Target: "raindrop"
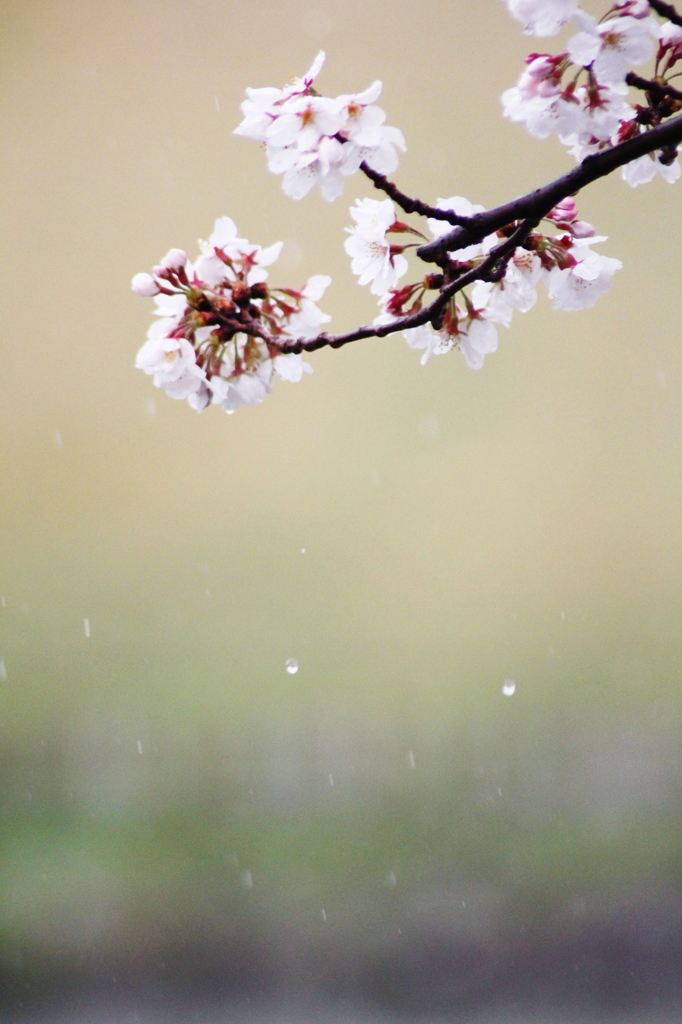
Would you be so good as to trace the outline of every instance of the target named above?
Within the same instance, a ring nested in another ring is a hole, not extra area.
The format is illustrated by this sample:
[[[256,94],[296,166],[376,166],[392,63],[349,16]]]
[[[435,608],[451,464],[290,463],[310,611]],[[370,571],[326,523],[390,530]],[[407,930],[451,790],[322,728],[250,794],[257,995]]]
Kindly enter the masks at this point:
[[[1,597],[2,607],[5,608],[6,606],[6,601],[4,596]]]
[[[156,405],[154,399],[150,398],[146,398],[144,405],[145,413],[149,418],[153,418],[156,414]]]
[[[143,754],[143,750],[141,741],[137,739],[137,744],[136,744],[138,752],[141,756]]]
[[[306,553],[306,548],[304,547],[301,548],[301,553],[304,554]]]
[[[409,767],[412,769],[416,769],[416,763],[414,753],[409,750],[407,759]]]
[[[62,447],[62,439],[60,431],[56,430],[53,434],[53,438],[54,444],[58,447]]]
[[[0,680],[5,681],[7,678],[7,671],[6,666],[4,660],[0,659]]]
[[[83,622],[84,628],[84,633],[86,638],[90,638],[91,634],[90,627],[90,622],[89,618],[84,618]]]
[[[333,775],[331,774],[328,775],[329,785],[333,787],[334,786],[334,782]]]
[[[514,695],[516,689],[516,685],[514,681],[510,679],[505,679],[502,688],[502,693],[506,696],[510,696]]]
[[[502,788],[498,786],[497,793],[498,791],[498,796],[501,798],[503,794],[502,789]]]
[[[321,916],[323,921],[326,921],[327,919],[326,911],[327,910],[323,909],[321,911]]]
[[[217,95],[214,95],[214,100],[217,113],[218,112],[220,112],[220,106],[219,99]]]
[[[562,620],[566,619],[565,618],[565,612],[563,611],[560,612]]]
[[[379,474],[376,469],[372,469],[370,474],[373,485],[379,485],[380,481]]]
[[[395,874],[392,870],[386,875],[385,882],[386,886],[395,887],[397,884],[397,879]]]
[[[290,658],[286,661],[285,665],[287,673],[292,675],[297,673],[299,668],[298,662],[294,658]]]
[[[253,886],[253,881],[251,873],[248,871],[243,871],[241,877],[242,885],[247,889],[251,889]]]

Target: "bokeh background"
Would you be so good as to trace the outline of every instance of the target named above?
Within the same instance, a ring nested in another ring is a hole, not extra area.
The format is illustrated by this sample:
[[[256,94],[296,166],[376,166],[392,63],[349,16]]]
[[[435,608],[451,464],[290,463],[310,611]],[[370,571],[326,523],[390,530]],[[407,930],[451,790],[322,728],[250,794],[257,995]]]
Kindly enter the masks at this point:
[[[352,199],[373,192],[356,176],[338,202],[287,200],[257,145],[233,136],[245,86],[279,85],[305,70],[321,46],[329,56],[318,86],[328,96],[385,81],[381,104],[409,142],[397,178],[404,190],[430,200],[459,193],[488,207],[526,191],[572,166],[558,142],[539,142],[499,116],[499,100],[533,47],[497,0],[348,0],[343,4],[269,0],[3,0],[0,10],[2,345],[2,563],[0,577],[0,1009],[6,1021],[289,1020],[670,1021],[682,1006],[681,526],[680,190],[658,182],[632,191],[616,177],[596,184],[580,199],[580,214],[610,238],[600,249],[626,264],[596,308],[576,314],[551,313],[547,299],[501,334],[500,351],[476,374],[455,353],[422,366],[400,336],[313,354],[314,375],[296,386],[281,382],[264,404],[227,417],[217,408],[198,415],[156,389],[133,365],[152,311],[128,286],[174,245],[194,253],[218,216],[231,215],[243,236],[265,245],[285,241],[270,281],[298,286],[313,272],[334,277],[323,304],[340,332],[374,317],[374,299],[355,284],[342,245]]]

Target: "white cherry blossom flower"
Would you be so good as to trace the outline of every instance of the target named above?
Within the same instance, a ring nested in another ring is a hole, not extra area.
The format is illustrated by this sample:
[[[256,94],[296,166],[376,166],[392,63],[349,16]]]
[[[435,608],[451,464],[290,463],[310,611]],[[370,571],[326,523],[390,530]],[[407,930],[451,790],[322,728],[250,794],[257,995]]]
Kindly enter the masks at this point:
[[[310,86],[324,59],[322,51],[307,75],[283,90],[271,89],[247,90],[247,100],[241,105],[245,118],[234,132],[265,143],[268,168],[273,173],[283,175],[282,184],[284,192],[292,198],[302,199],[317,182],[325,199],[331,201],[343,193],[345,177],[356,172],[363,161],[380,174],[391,174],[398,166],[398,150],[405,150],[405,139],[398,129],[384,124],[386,114],[374,104],[381,91],[382,83],[377,80],[363,92],[342,95],[333,100],[311,92]]]
[[[225,216],[216,220],[213,232],[207,242],[200,239],[198,243],[202,254],[194,265],[194,271],[198,279],[210,287],[216,287],[226,280],[231,281],[235,280],[235,272],[216,254],[216,249],[221,250],[228,259],[237,263],[248,261],[247,284],[252,285],[267,280],[268,274],[264,268],[275,262],[279,256],[283,242],[278,242],[264,249],[260,246],[251,244],[245,239],[238,238],[236,226],[231,218]]]
[[[386,231],[396,221],[393,201],[389,199],[383,201],[368,199],[356,200],[356,206],[350,209],[350,213],[356,223],[355,227],[345,228],[350,237],[345,240],[344,247],[352,261],[351,266],[352,272],[358,276],[360,285],[371,283],[371,292],[376,295],[381,295],[395,287],[399,279],[408,269],[407,259],[399,253],[393,254],[391,245],[386,238]]]
[[[567,48],[571,60],[577,65],[590,66],[599,83],[616,86],[624,82],[625,76],[630,67],[644,63],[652,58],[654,50],[654,39],[658,33],[658,23],[652,18],[640,18],[628,16],[616,17],[600,23],[593,17],[582,12],[579,22],[583,30],[569,40]]]
[[[338,101],[319,96],[296,96],[283,104],[277,117],[266,131],[265,136],[266,141],[273,148],[293,146],[300,152],[309,152],[314,150],[324,136],[334,136],[340,129],[343,123],[343,118]]]
[[[282,105],[291,97],[305,93],[319,73],[324,63],[325,57],[324,51],[319,51],[311,67],[303,77],[294,79],[292,83],[282,89],[268,87],[256,89],[246,88],[247,99],[240,105],[245,118],[233,133],[247,137],[259,142],[266,142],[266,133],[280,113]]]
[[[294,338],[313,338],[319,334],[321,325],[330,321],[332,317],[322,312],[316,304],[322,297],[327,288],[331,283],[331,277],[324,275],[314,275],[298,293],[299,309],[289,317],[284,328],[285,335]]]
[[[141,369],[147,374],[153,375],[154,386],[165,388],[172,397],[185,397],[199,386],[199,381],[205,377],[204,371],[196,365],[196,358],[193,346],[184,338],[163,337],[159,338],[150,338],[139,350],[136,360],[136,368]],[[189,388],[186,394],[178,395],[168,390],[174,386],[179,390]]]
[[[525,33],[543,37],[555,35],[561,28],[578,10],[578,0],[505,0],[512,16],[523,24]]]
[[[605,235],[578,242],[570,249],[570,255],[577,261],[575,266],[564,269],[556,266],[545,275],[545,281],[550,299],[554,299],[553,306],[554,310],[574,311],[592,307],[600,296],[608,290],[613,273],[622,268],[621,261],[592,252],[589,246],[606,240]]]

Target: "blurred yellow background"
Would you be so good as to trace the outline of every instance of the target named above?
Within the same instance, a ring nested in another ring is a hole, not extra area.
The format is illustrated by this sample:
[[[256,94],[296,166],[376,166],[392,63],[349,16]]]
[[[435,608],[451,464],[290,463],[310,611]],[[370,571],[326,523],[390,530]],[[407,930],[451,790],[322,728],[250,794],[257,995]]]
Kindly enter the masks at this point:
[[[423,366],[399,335],[311,355],[315,374],[230,417],[170,400],[133,366],[153,305],[130,292],[129,281],[176,245],[193,257],[219,215],[232,216],[241,235],[263,245],[285,241],[270,282],[296,287],[314,272],[333,276],[322,306],[339,332],[374,318],[374,298],[356,285],[342,246],[349,205],[372,188],[358,175],[333,205],[313,193],[299,204],[285,198],[258,145],[232,135],[246,86],[281,85],[327,50],[318,89],[330,96],[384,80],[381,104],[409,144],[395,178],[406,192],[429,201],[458,194],[489,207],[541,184],[572,166],[558,141],[541,142],[500,117],[500,92],[514,83],[530,49],[557,47],[524,37],[499,0],[351,0],[342,6],[301,2],[4,0],[0,14],[2,137],[2,544],[0,629],[1,891],[0,974],[9,1007],[95,982],[107,985],[122,963],[187,963],[180,950],[201,949],[214,978],[222,976],[221,948],[264,950],[230,975],[229,993],[315,989],[329,973],[308,955],[323,945],[364,965],[399,949],[404,935],[474,936],[483,943],[522,929],[574,929],[645,893],[643,919],[678,892],[680,857],[681,386],[679,257],[680,191],[659,181],[632,191],[614,175],[579,198],[580,214],[610,238],[599,251],[624,260],[608,294],[589,312],[553,314],[546,299],[500,334],[500,348],[476,374],[456,352]],[[400,982],[358,983],[357,997],[402,1006]],[[517,683],[513,697],[501,694],[506,677]]]

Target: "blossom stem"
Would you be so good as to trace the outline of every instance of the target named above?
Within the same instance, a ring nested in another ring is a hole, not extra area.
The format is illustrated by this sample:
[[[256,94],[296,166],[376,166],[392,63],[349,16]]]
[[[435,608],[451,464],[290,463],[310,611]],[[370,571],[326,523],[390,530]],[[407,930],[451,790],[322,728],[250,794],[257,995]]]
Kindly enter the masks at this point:
[[[451,298],[459,291],[476,280],[485,279],[496,279],[499,272],[504,268],[518,246],[522,245],[530,232],[538,225],[540,218],[533,216],[523,221],[507,239],[493,249],[482,263],[446,284],[434,302],[415,313],[386,324],[363,327],[343,335],[333,336],[323,333],[312,339],[299,339],[277,344],[278,350],[283,354],[310,352],[326,347],[339,348],[351,342],[373,337],[384,337],[391,334],[438,320]]]
[[[588,156],[577,167],[546,185],[510,202],[471,217],[467,227],[458,226],[440,238],[418,248],[415,253],[426,262],[437,263],[443,254],[480,242],[484,237],[514,221],[535,217],[539,220],[564,198],[574,194],[587,185],[640,157],[662,148],[676,145],[682,141],[682,115],[678,115],[660,125],[599,153]]]

